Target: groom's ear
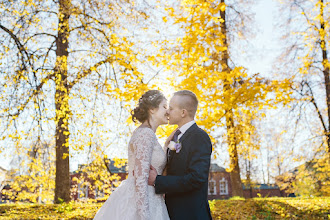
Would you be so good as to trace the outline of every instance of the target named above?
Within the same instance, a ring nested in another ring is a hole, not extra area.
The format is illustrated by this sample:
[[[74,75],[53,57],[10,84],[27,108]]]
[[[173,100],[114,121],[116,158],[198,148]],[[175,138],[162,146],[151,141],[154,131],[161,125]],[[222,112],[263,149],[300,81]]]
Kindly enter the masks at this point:
[[[181,116],[182,118],[187,117],[188,111],[186,109],[182,109],[181,112]]]

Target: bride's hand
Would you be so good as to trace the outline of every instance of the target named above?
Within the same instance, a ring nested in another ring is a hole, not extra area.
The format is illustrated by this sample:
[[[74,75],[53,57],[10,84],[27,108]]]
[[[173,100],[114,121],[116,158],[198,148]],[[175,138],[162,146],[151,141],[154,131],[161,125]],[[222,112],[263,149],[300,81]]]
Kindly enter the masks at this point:
[[[173,138],[174,134],[178,129],[177,127],[173,132],[172,130],[172,132],[168,137],[165,143],[165,147],[167,147],[170,142]]]
[[[163,170],[162,175],[162,176],[166,176],[167,174],[167,164],[166,164]]]

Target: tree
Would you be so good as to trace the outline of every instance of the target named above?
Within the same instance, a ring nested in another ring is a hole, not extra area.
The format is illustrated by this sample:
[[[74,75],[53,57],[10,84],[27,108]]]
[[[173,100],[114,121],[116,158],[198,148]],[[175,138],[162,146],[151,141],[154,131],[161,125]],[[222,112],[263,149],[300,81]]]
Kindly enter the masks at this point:
[[[284,32],[282,37],[285,42],[286,49],[282,55],[281,60],[287,61],[282,63],[283,73],[289,75],[293,75],[295,82],[292,87],[293,95],[295,99],[295,109],[291,110],[296,112],[300,127],[304,124],[309,128],[310,132],[305,137],[308,149],[308,154],[303,157],[305,165],[300,167],[298,177],[302,179],[296,182],[296,190],[301,191],[306,184],[312,184],[315,190],[321,193],[328,190],[329,185],[330,143],[330,95],[329,44],[329,27],[330,19],[328,14],[330,3],[323,0],[304,0],[296,1],[280,1],[282,4],[282,13],[285,27],[280,29]],[[308,167],[307,164],[314,164]]]
[[[227,145],[230,158],[230,172],[233,192],[233,196],[243,196],[243,192],[239,164],[239,155],[246,148],[252,148],[258,145],[250,145],[255,129],[252,122],[263,117],[260,110],[267,106],[274,106],[282,98],[284,88],[289,85],[288,81],[270,81],[257,74],[249,75],[244,67],[235,65],[233,53],[234,39],[244,39],[245,23],[250,17],[240,12],[248,3],[242,4],[238,1],[205,1],[196,0],[192,1],[182,1],[180,6],[167,8],[174,22],[180,25],[183,35],[178,37],[177,41],[179,45],[173,47],[163,60],[163,64],[175,73],[172,79],[173,85],[180,89],[189,89],[196,93],[200,101],[198,118],[200,124],[213,135],[213,142],[218,141],[214,139],[218,134],[221,127],[225,127],[224,139]],[[271,99],[267,94],[273,90],[277,99]],[[163,49],[171,45],[166,43]]]
[[[32,145],[31,150],[22,152],[18,152],[23,150],[22,148],[15,152],[16,157],[12,158],[16,160],[20,157],[24,158],[23,162],[19,164],[19,169],[10,171],[11,182],[10,189],[4,191],[3,194],[13,201],[21,201],[50,203],[53,199],[53,193],[55,186],[53,180],[55,176],[55,169],[54,165],[55,159],[55,152],[54,143],[41,143],[39,142]]]
[[[326,157],[325,158],[317,159],[309,161],[281,175],[276,178],[276,182],[279,187],[287,193],[294,193],[298,195],[305,196],[329,196],[330,183],[329,170],[329,165]]]
[[[245,173],[245,179],[243,176],[242,181],[245,186],[245,189],[249,189],[250,198],[252,198],[253,189],[255,185],[256,181],[253,180],[255,180],[257,175],[257,171],[255,163],[257,155],[256,153],[259,150],[255,150],[256,152],[250,152],[254,149],[259,149],[259,146],[252,146],[259,143],[258,137],[254,138],[253,143],[248,143],[252,145],[248,147],[241,153],[242,156],[240,161],[240,167],[242,167],[242,171],[241,173],[242,177]]]
[[[329,47],[328,43],[329,39],[329,18],[326,12],[330,3],[322,0],[308,0],[298,1],[282,1],[284,18],[287,18],[285,25],[283,37],[286,43],[286,50],[282,55],[282,61],[286,60],[285,64],[290,63],[291,68],[283,71],[286,74],[295,74],[295,83],[292,89],[295,91],[295,97],[298,103],[302,105],[308,105],[312,108],[313,122],[315,116],[318,120],[319,124],[317,129],[321,130],[322,135],[316,137],[321,145],[326,144],[325,151],[330,152],[330,95],[330,83],[328,51]],[[282,66],[286,68],[287,64]],[[320,133],[315,130],[314,133]]]
[[[144,20],[148,15],[144,12],[138,10],[131,1],[89,1],[85,0],[79,1],[62,0],[56,1],[0,1],[1,15],[0,31],[1,51],[0,55],[1,69],[0,83],[2,84],[0,111],[1,120],[5,122],[1,125],[3,140],[13,145],[22,139],[29,141],[34,138],[40,139],[44,135],[54,132],[56,153],[55,202],[62,200],[66,202],[70,201],[70,179],[69,174],[70,138],[74,133],[71,126],[75,100],[84,100],[88,93],[82,91],[82,88],[101,89],[104,94],[113,100],[118,97],[129,100],[136,98],[131,92],[139,88],[137,95],[147,88],[143,81],[143,74],[138,71],[137,65],[138,59],[144,50],[135,48],[132,40],[122,33],[128,33],[124,26],[132,19]],[[31,123],[31,127],[27,128],[27,123]]]

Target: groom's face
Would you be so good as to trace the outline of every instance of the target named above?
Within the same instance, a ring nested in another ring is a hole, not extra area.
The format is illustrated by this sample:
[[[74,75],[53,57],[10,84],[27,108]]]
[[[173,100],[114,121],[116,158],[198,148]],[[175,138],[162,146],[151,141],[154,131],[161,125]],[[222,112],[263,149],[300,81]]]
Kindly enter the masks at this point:
[[[182,118],[181,116],[182,110],[179,105],[181,96],[173,96],[170,101],[169,103],[168,114],[169,124],[173,125],[174,124],[178,124]]]

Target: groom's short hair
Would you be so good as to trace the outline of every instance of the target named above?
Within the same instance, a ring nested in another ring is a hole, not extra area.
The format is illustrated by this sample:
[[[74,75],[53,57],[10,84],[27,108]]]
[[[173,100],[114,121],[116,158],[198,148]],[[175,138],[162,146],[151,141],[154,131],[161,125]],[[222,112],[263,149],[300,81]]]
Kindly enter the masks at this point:
[[[198,104],[198,100],[196,95],[192,91],[186,90],[182,90],[174,93],[174,96],[178,96],[185,97],[185,99],[179,104],[182,109],[186,109],[188,112],[190,116],[194,118],[195,115],[197,110]]]

